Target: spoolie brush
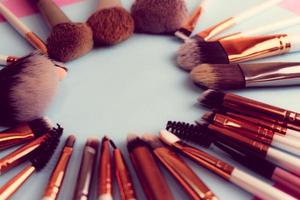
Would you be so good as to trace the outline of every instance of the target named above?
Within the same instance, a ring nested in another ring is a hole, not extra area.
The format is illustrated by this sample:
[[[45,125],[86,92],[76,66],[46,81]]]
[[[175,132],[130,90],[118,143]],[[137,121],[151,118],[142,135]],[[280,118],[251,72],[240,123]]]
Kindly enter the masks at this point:
[[[179,29],[180,29],[183,24],[187,21],[188,17],[188,11],[184,0],[136,0],[131,9],[131,13],[134,19],[136,31],[140,32],[156,34],[168,34],[173,33]]]
[[[87,22],[92,29],[93,33],[94,43],[97,45],[113,45],[121,42],[129,38],[133,34],[134,30],[134,21],[130,14],[127,10],[122,7],[122,3],[118,0],[101,0],[99,4],[98,9],[95,13],[90,16]]]
[[[31,121],[35,119],[43,117],[44,113],[54,97],[58,88],[58,79],[56,75],[54,64],[43,54],[39,52],[34,52],[14,62],[0,71],[0,124],[7,125],[24,122]]]

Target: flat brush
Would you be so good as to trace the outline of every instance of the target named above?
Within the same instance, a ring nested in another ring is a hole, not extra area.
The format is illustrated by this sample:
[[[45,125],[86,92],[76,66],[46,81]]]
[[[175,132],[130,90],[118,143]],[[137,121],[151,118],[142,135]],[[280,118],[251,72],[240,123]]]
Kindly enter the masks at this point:
[[[38,172],[44,168],[50,160],[56,149],[59,143],[60,137],[61,135],[57,137],[48,138],[34,153],[30,158],[30,160],[31,164],[26,167],[15,176],[6,183],[0,188],[0,194],[1,200],[6,200],[11,198],[13,194],[17,192],[17,191],[26,181],[28,179],[32,176],[34,172]]]
[[[277,63],[266,63],[244,64],[240,63],[224,64],[201,64],[197,66],[191,71],[190,76],[194,83],[202,87],[216,89],[224,90],[233,89],[241,89],[251,87],[272,87],[285,86],[300,85],[300,62],[279,62]]]
[[[211,108],[215,108],[220,109],[225,108],[229,110],[235,111],[239,113],[243,113],[250,114],[255,117],[269,120],[273,119],[279,121],[287,123],[294,124],[298,126],[300,125],[300,114],[292,111],[287,110],[274,106],[244,97],[236,95],[232,93],[224,93],[220,91],[210,90],[212,89],[204,91],[198,101],[204,106]]]
[[[12,147],[18,145],[25,143],[39,137],[44,134],[50,132],[53,127],[49,119],[45,117],[43,118],[37,119],[27,123],[23,123],[11,128],[4,130],[0,132],[0,150],[4,150]]]
[[[66,140],[65,144],[61,152],[60,156],[52,173],[50,177],[47,185],[44,191],[43,195],[42,200],[54,200],[58,199],[58,196],[62,186],[64,179],[65,176],[67,172],[68,165],[72,155],[75,142],[76,139],[74,135],[70,135]]]
[[[209,1],[210,0],[201,0],[201,2],[195,9],[192,14],[183,25],[181,28],[176,31],[174,35],[180,39],[185,41],[189,39],[190,36],[196,27],[197,23],[199,20],[199,19],[206,10],[206,7]]]
[[[275,184],[280,185],[296,194],[300,194],[299,190],[300,178],[297,176],[273,164],[269,161],[258,157],[254,155],[250,154],[239,146],[237,146],[235,142],[229,141],[222,138],[214,138],[213,133],[201,126],[182,122],[169,121],[166,126],[166,129],[174,134],[183,140],[189,141],[200,145],[206,148],[212,147],[216,147],[227,153],[241,164],[257,173],[262,176],[275,182]]]
[[[195,162],[199,165],[207,169],[221,177],[226,180],[238,186],[252,194],[262,199],[271,199],[275,200],[290,199],[297,199],[277,189],[257,178],[217,158],[201,150],[187,144],[182,141],[175,135],[163,129],[160,134],[160,138],[168,145],[175,149]]]
[[[32,31],[23,23],[7,8],[6,8],[4,4],[0,2],[0,12],[5,19],[14,27],[17,32],[21,35],[33,46],[37,49],[43,52],[43,53],[47,53],[47,48],[43,41]]]
[[[178,156],[175,152],[168,148],[164,146],[164,145],[160,140],[158,136],[155,136],[147,134],[142,137],[150,146],[152,149],[154,154],[158,159],[173,176],[178,182],[186,191],[190,198],[196,200],[216,200],[218,199],[214,194],[205,184],[195,173],[185,162],[185,161]]]
[[[98,7],[96,12],[91,15],[87,21],[88,25],[92,28],[94,41],[95,45],[113,45],[121,42],[126,40],[133,34],[134,30],[134,21],[129,12],[125,8],[124,9],[120,0],[100,0]]]
[[[174,199],[170,189],[165,178],[158,165],[158,164],[154,158],[149,146],[144,140],[139,137],[135,135],[128,135],[127,140],[127,147],[132,164],[136,172],[143,189],[145,193],[147,199],[160,200],[172,200]]]
[[[130,171],[127,164],[121,151],[115,144],[112,140],[110,140],[111,146],[112,146],[114,150],[113,151],[115,175],[116,175],[117,181],[119,188],[121,199],[122,200],[135,200],[137,199],[136,194],[134,187],[133,180],[130,174]]]
[[[91,28],[84,23],[75,23],[71,21],[55,3],[51,0],[32,0],[39,10],[43,16],[45,20],[51,29],[51,32],[47,40],[47,46],[50,57],[55,59],[59,61],[66,62],[80,57],[88,53],[92,49],[93,45],[93,36]]]
[[[154,34],[174,34],[174,32],[181,28],[181,26],[185,23],[188,18],[188,11],[185,0],[136,0],[133,4],[131,8],[131,14],[135,22],[135,31],[140,32]]]
[[[192,70],[196,66],[200,64],[206,63],[215,64],[223,64],[236,63],[259,59],[268,57],[290,53],[300,51],[300,39],[299,35],[276,34],[278,35],[253,36],[251,37],[245,37],[233,39],[223,40],[211,42],[205,42],[201,41],[191,40],[182,45],[178,51],[178,55],[177,60],[179,66],[184,69],[188,70]]]

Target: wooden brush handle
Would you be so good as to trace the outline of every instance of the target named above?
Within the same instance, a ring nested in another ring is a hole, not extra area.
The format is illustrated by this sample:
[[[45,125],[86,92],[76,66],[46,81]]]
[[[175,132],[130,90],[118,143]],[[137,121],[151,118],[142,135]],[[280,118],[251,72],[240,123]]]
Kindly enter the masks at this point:
[[[43,16],[47,23],[50,28],[51,28],[58,24],[62,23],[71,22],[71,21],[60,8],[58,5],[51,0],[36,0],[35,2],[40,12]]]
[[[122,7],[122,4],[120,0],[99,0],[98,9],[96,10],[106,9],[104,8],[118,7]]]

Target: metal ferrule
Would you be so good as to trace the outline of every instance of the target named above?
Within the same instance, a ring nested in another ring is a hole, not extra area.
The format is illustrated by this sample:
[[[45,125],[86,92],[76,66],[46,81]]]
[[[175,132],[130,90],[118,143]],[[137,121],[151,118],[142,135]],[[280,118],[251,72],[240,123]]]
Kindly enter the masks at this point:
[[[257,59],[278,55],[283,54],[289,52],[291,47],[291,43],[286,34],[280,34],[278,35],[259,36],[253,37],[243,37],[230,40],[223,40],[219,41],[226,52],[228,56],[229,61],[232,63],[242,62]]]
[[[300,83],[300,63],[287,63],[281,62],[283,63],[271,63],[249,64],[241,64],[239,65],[244,74],[246,85],[246,87],[251,87],[274,86],[280,86],[295,85],[299,85]]]
[[[238,38],[243,37],[243,33],[241,32],[238,32],[234,33],[227,35],[221,37],[216,39],[218,41],[225,40],[229,40]]]

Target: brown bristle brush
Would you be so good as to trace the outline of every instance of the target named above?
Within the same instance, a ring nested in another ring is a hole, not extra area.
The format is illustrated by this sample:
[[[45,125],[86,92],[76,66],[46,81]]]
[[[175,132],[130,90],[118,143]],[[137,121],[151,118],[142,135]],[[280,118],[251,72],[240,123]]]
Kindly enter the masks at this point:
[[[196,67],[191,71],[190,76],[194,83],[200,86],[207,88],[224,90],[231,89],[241,89],[251,87],[266,87],[300,85],[300,63],[294,62],[274,62],[272,63],[265,63],[243,64],[201,64]]]
[[[172,34],[176,31],[180,29],[188,19],[188,10],[186,4],[184,0],[136,0],[132,6],[131,11],[132,16],[135,22],[135,27],[137,32],[149,33],[154,34]]]
[[[59,81],[55,69],[54,63],[49,60],[47,56],[42,53],[37,51],[19,59],[18,61],[12,63],[0,71],[0,125],[10,125],[33,120],[44,116],[44,113],[50,104],[56,93]]]
[[[91,28],[87,24],[83,23],[76,23],[71,21],[55,3],[51,0],[32,0],[36,5],[39,10],[44,17],[49,26],[52,30],[47,40],[47,46],[50,57],[60,61],[65,62],[73,60],[86,54],[92,49],[93,45],[93,36]]]
[[[100,0],[99,5],[97,11],[90,16],[87,21],[88,25],[92,28],[94,41],[95,45],[101,46],[102,45],[113,45],[121,42],[129,38],[133,34],[134,30],[134,21],[129,12],[125,9],[124,9],[120,0]]]

